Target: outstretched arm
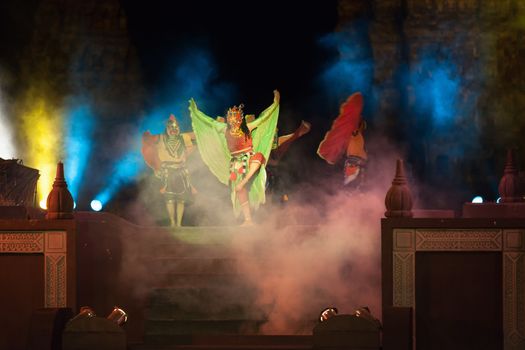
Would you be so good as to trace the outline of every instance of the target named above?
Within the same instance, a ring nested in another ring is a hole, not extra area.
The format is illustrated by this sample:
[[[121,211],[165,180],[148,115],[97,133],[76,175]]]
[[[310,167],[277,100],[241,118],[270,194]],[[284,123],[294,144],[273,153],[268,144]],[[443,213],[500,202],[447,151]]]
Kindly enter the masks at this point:
[[[280,94],[278,90],[274,90],[274,99],[272,105],[270,106],[260,114],[258,118],[257,118],[253,121],[247,124],[250,131],[256,128],[261,124],[269,120],[275,110],[275,109],[279,107],[280,98]]]

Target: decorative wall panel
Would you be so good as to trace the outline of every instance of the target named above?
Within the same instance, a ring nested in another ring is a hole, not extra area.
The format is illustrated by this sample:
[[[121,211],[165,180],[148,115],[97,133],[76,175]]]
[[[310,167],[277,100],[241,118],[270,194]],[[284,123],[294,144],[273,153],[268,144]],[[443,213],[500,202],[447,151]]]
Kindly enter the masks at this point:
[[[18,232],[0,231],[0,254],[8,253],[13,254],[31,254],[40,253],[44,255],[45,261],[44,266],[45,286],[44,307],[48,308],[57,307],[66,307],[67,301],[66,293],[67,291],[67,269],[66,258],[67,248],[66,231],[43,231],[27,232],[29,231]]]
[[[504,350],[511,350],[525,349],[525,229],[421,229],[416,228],[412,229],[393,229],[393,306],[404,307],[412,307],[415,316],[415,298],[416,294],[415,285],[415,252],[436,251],[455,251],[460,252],[485,251],[490,252],[501,251],[503,261],[503,314]]]

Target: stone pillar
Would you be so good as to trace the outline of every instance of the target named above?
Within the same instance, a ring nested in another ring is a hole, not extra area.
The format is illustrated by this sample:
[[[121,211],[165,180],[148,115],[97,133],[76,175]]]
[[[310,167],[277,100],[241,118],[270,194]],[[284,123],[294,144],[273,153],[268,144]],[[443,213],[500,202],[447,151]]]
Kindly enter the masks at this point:
[[[514,150],[508,148],[507,153],[507,159],[506,164],[504,169],[504,173],[499,183],[498,189],[501,199],[501,203],[524,202],[520,186],[520,180],[518,174],[518,170],[515,165],[515,160]]]
[[[403,161],[398,158],[396,166],[396,173],[391,186],[386,195],[385,200],[385,205],[387,210],[384,215],[387,217],[413,217],[412,208],[412,196],[406,180],[404,169]]]
[[[46,219],[73,219],[73,208],[74,204],[72,196],[67,187],[67,184],[64,177],[64,170],[63,163],[59,162],[57,165],[56,177],[52,189],[47,198],[47,210]]]

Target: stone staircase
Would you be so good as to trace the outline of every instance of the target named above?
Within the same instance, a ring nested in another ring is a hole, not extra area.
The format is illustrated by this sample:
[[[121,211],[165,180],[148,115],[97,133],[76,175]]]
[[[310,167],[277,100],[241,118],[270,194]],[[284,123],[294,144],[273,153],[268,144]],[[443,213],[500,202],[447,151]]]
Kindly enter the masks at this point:
[[[144,343],[129,346],[133,350],[176,349],[275,349],[286,350],[311,348],[311,336],[263,336],[258,334],[259,328],[265,321],[271,306],[256,306],[255,300],[257,291],[240,269],[241,259],[249,259],[248,255],[238,253],[242,248],[237,239],[248,233],[237,227],[184,227],[171,232],[167,231],[144,251],[142,259],[151,273],[154,285],[148,298],[145,312]]]
[[[175,339],[169,344],[145,344],[135,345],[130,349],[135,350],[229,350],[227,349],[236,350],[313,350],[312,336],[276,335],[217,335],[213,336],[195,335],[193,336],[180,336]]]

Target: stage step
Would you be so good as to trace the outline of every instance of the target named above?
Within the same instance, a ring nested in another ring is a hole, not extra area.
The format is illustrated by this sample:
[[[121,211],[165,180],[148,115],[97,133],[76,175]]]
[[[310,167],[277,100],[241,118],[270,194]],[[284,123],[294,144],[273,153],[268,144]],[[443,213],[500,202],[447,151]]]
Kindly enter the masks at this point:
[[[236,227],[184,227],[171,232],[167,231],[148,244],[142,253],[141,261],[151,272],[155,282],[149,296],[145,313],[144,338],[143,349],[153,349],[175,345],[188,347],[199,345],[194,343],[181,343],[180,337],[220,335],[227,336],[254,335],[265,322],[271,306],[264,307],[256,306],[257,292],[239,267],[247,262],[239,260],[239,235],[246,235],[247,231]],[[247,344],[244,339],[244,346],[259,346],[256,344]],[[252,259],[246,254],[242,254],[244,259]],[[214,338],[213,342],[219,339],[235,339],[231,338]],[[214,343],[206,343],[205,346],[217,345]],[[251,264],[258,262],[250,260]]]
[[[150,342],[142,344],[136,344],[129,347],[130,350],[188,350],[192,349],[207,350],[224,350],[228,349],[237,350],[309,350],[313,348],[313,341],[311,336],[277,335],[209,335],[205,336],[185,335],[167,336],[157,338],[158,343]]]
[[[207,288],[218,287],[226,285],[238,285],[243,282],[244,276],[241,274],[234,272],[228,272],[228,271],[217,273],[211,273],[208,271],[201,273],[174,272],[160,273],[154,272],[154,280],[157,281],[156,287],[160,289],[164,288],[177,287],[182,288],[186,287]]]
[[[151,297],[153,302],[148,309],[147,313],[148,319],[155,320],[160,319],[183,320],[200,320],[204,319],[215,320],[249,319],[254,320],[265,320],[264,314],[261,309],[256,312],[252,306],[253,300],[247,297],[254,292],[247,288],[237,287],[238,289],[233,291],[224,286],[215,288],[180,288],[156,289]],[[243,294],[243,299],[239,298],[239,294]]]
[[[166,256],[162,257],[151,258],[149,262],[150,268],[157,273],[164,273],[162,274],[172,273],[197,274],[201,273],[218,274],[233,273],[238,271],[238,263],[237,259],[230,257],[214,257],[173,256],[169,257]]]

